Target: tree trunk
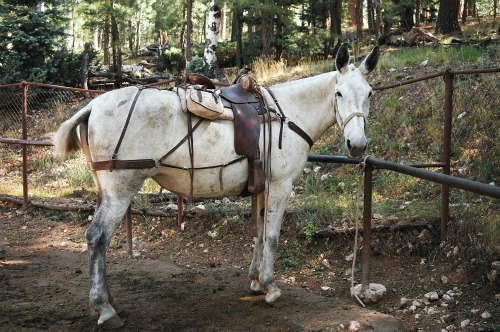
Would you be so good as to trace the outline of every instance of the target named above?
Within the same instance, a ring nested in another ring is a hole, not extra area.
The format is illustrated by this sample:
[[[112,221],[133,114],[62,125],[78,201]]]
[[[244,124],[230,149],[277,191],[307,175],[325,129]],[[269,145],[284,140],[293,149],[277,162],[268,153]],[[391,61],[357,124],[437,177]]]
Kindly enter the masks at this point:
[[[103,61],[104,65],[110,65],[110,56],[109,52],[110,44],[110,16],[106,15],[103,34],[103,46],[102,44],[103,52]]]
[[[341,27],[342,19],[342,0],[330,0],[330,15],[331,19],[330,32],[332,36],[337,37],[341,35],[342,33]]]
[[[186,64],[190,62],[192,58],[192,32],[193,28],[192,15],[192,10],[193,0],[187,0],[186,3],[186,41],[185,58]]]
[[[440,4],[438,13],[438,17],[435,32],[440,33],[446,34],[461,30],[458,24],[459,0],[440,0]]]
[[[267,58],[271,58],[271,43],[273,32],[273,20],[271,12],[269,8],[272,3],[270,0],[264,0],[265,8],[262,9],[261,26],[262,51],[262,57]]]
[[[407,4],[402,4],[402,6],[400,14],[400,24],[403,29],[407,31],[409,31],[413,28],[414,24],[413,14],[414,12],[414,8],[412,3],[405,3]]]
[[[84,51],[82,57],[81,76],[81,87],[84,89],[88,89],[88,76],[90,61],[90,51],[91,47],[90,43],[85,43],[84,47]]]
[[[382,27],[382,17],[381,4],[381,0],[375,0],[376,21],[376,39],[379,40],[379,37],[383,34]]]
[[[495,24],[496,20],[496,19],[498,7],[498,0],[492,0],[494,1],[493,4],[493,20]]]
[[[179,44],[181,48],[181,54],[185,54],[186,49],[185,48],[185,41],[186,25],[183,24],[181,29],[180,36],[179,35],[180,42]],[[184,20],[186,17],[186,6],[183,6],[183,12],[182,16]],[[184,67],[186,64],[187,63],[184,63]],[[185,56],[184,59],[185,61]]]
[[[101,48],[101,34],[99,28],[95,27],[93,33],[93,46],[94,50],[99,51]]]
[[[111,14],[111,20],[112,40],[113,62],[114,72],[116,73],[115,88],[121,88],[122,80],[122,59],[121,44],[119,34],[118,26],[116,22],[116,19],[113,12]],[[114,0],[111,0],[111,8],[113,11],[114,4]]]
[[[220,28],[221,15],[221,11],[219,6],[215,2],[215,0],[211,0],[210,4],[206,28],[205,40],[204,61],[204,73],[206,77],[213,78],[217,78],[219,69],[218,67],[217,56],[218,36]]]
[[[468,16],[471,17],[476,17],[477,12],[476,11],[476,1],[474,0],[465,0],[468,1]]]
[[[356,25],[356,37],[358,45],[358,46],[362,39],[363,18],[363,0],[356,0],[356,4],[355,13],[356,13],[355,17]]]
[[[367,13],[368,27],[369,31],[371,34],[375,34],[376,33],[375,22],[375,16],[374,5],[373,0],[367,0]]]
[[[468,2],[469,1],[465,0],[463,2],[463,7],[462,14],[461,18],[462,24],[465,24],[467,19],[468,3]]]
[[[227,6],[225,2],[221,10],[221,20],[220,27],[221,41],[226,41],[227,39],[227,28],[226,30],[227,20],[226,16],[227,10]]]
[[[415,26],[419,27],[420,26],[420,22],[421,4],[421,0],[416,0],[415,3]]]
[[[284,25],[281,14],[277,14],[276,24],[275,43],[276,52],[275,59],[276,61],[280,61],[284,56],[285,49],[283,44],[284,38],[283,31]]]
[[[235,8],[234,9],[233,14],[231,38],[232,41],[236,41],[237,46],[236,63],[236,64],[238,68],[242,68],[242,32],[241,34],[242,28],[242,22],[241,18],[243,14],[241,10],[237,7]]]
[[[136,30],[135,35],[136,33],[135,46],[135,50],[134,48],[135,54],[138,54],[139,46],[140,48],[141,39],[141,35],[140,26],[141,20],[140,15],[136,22]]]
[[[128,36],[128,48],[132,55],[134,55],[134,37],[135,29],[133,29],[133,26],[132,21],[130,18],[128,21],[128,29],[129,27]]]
[[[357,0],[348,0],[348,7],[349,17],[348,22],[349,20],[349,26],[353,27],[356,23],[356,4]]]

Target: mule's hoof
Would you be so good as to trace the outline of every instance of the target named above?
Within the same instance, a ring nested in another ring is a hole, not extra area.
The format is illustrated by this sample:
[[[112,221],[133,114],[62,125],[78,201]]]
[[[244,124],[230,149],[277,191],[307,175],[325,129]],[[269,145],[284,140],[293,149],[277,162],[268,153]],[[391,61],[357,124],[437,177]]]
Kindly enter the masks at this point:
[[[259,281],[253,280],[251,282],[250,289],[255,292],[263,292],[263,290],[259,283],[257,282]]]
[[[114,309],[116,313],[117,314],[118,314],[122,313],[124,309],[123,308],[119,302],[115,299],[112,299],[114,300],[110,303]]]
[[[278,299],[281,295],[281,291],[280,289],[276,287],[274,291],[269,291],[266,296],[265,299],[267,303],[271,303]]]
[[[123,322],[116,313],[115,314],[108,318],[103,318],[102,315],[99,319],[98,324],[100,328],[105,329],[115,329],[123,326],[124,324]]]

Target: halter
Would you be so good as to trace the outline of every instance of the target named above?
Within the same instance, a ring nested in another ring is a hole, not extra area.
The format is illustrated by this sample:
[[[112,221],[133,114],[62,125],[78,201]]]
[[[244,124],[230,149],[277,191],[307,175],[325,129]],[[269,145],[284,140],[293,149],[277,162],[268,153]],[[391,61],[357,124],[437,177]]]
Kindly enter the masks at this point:
[[[337,121],[343,132],[346,125],[354,118],[359,116],[360,117],[364,119],[366,124],[366,118],[364,114],[360,112],[355,112],[349,115],[346,119],[342,121],[342,117],[341,117],[337,107],[336,113],[337,117]]]
[[[366,124],[366,117],[363,113],[359,112],[355,112],[351,114],[350,114],[344,121],[340,115],[339,111],[338,102],[336,96],[335,97],[335,113],[337,121],[343,133],[346,125],[355,117],[362,117],[364,120],[365,126]]]

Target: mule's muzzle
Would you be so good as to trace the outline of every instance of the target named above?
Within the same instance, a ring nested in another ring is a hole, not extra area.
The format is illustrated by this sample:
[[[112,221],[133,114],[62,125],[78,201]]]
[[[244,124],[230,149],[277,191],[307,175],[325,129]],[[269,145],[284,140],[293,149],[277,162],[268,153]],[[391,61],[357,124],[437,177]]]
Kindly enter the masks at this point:
[[[367,145],[366,141],[365,141],[354,143],[351,140],[347,139],[346,141],[346,145],[348,152],[349,157],[353,158],[360,157],[362,156],[367,149]]]

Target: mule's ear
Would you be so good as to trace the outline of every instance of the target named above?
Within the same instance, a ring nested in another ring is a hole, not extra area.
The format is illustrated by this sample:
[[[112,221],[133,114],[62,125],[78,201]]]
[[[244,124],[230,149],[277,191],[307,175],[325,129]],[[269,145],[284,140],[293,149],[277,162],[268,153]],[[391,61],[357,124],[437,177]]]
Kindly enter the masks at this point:
[[[379,46],[375,46],[374,48],[361,64],[359,68],[363,75],[367,75],[368,74],[375,69],[376,65],[377,65],[380,53]]]
[[[347,71],[350,57],[349,54],[348,45],[345,43],[340,46],[340,47],[337,53],[335,61],[336,69],[338,71],[341,73],[345,73]]]

